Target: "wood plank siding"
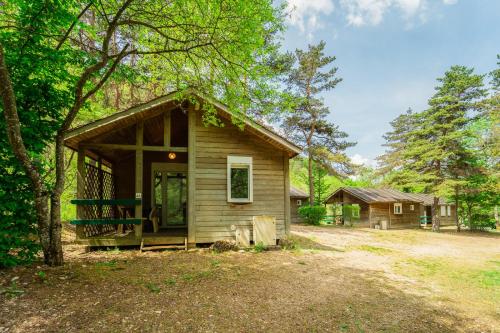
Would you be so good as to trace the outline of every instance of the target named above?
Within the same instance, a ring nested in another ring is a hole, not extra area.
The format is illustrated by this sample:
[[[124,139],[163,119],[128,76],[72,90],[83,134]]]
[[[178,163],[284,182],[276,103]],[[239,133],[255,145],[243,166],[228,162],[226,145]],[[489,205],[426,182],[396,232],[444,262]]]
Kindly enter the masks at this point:
[[[285,199],[289,200],[285,194],[286,188],[284,167],[287,163],[283,161],[288,158],[288,154],[278,150],[260,138],[236,127],[228,121],[224,121],[224,127],[204,126],[199,113],[196,122],[196,180],[195,193],[196,197],[195,224],[195,235],[197,243],[207,243],[222,239],[234,239],[234,231],[230,226],[235,225],[251,225],[253,216],[258,215],[271,215],[276,217],[277,227],[277,239],[282,238],[285,234]],[[252,157],[253,163],[253,202],[242,204],[227,203],[227,155]]]

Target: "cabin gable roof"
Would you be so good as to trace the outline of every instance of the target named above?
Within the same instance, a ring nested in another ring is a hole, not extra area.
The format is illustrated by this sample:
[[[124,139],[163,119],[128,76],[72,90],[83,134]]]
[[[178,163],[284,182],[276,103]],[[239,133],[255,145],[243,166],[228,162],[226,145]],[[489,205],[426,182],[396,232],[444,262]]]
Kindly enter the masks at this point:
[[[178,92],[173,92],[169,94],[150,101],[113,114],[84,125],[66,131],[64,137],[66,147],[76,150],[80,142],[84,142],[87,140],[106,133],[135,124],[139,121],[151,118],[160,114],[165,110],[162,106],[175,108],[178,104]],[[301,148],[270,129],[261,125],[249,118],[236,115],[229,110],[227,106],[213,99],[202,95],[194,90],[190,89],[187,94],[195,97],[214,106],[221,117],[227,119],[236,118],[245,125],[245,129],[277,148],[286,151],[291,158],[301,153]]]

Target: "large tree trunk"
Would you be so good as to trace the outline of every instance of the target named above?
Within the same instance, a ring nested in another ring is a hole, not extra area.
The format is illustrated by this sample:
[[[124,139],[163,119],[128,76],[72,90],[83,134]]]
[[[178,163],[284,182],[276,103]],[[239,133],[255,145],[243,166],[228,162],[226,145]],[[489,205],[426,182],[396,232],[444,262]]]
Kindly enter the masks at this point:
[[[4,53],[2,45],[0,43],[0,96],[2,100],[6,124],[6,128],[8,139],[14,154],[23,167],[33,186],[33,190],[35,205],[37,223],[40,242],[43,252],[45,262],[50,265],[58,264],[52,262],[50,258],[52,254],[51,247],[51,228],[49,220],[48,192],[41,175],[35,164],[31,160],[22,138],[20,123],[15,96],[9,72],[5,64]]]
[[[432,208],[432,231],[438,232],[440,229],[439,207],[439,197],[434,197]]]
[[[308,158],[308,169],[309,189],[309,201],[311,206],[313,206],[315,204],[314,199],[314,184],[313,165],[312,155],[309,151]]]
[[[61,236],[62,227],[61,220],[61,197],[64,187],[64,178],[65,174],[64,165],[64,135],[59,131],[56,137],[55,152],[56,174],[56,182],[51,197],[50,228],[50,245],[49,249],[50,253],[49,265],[54,266],[63,264],[63,254]]]

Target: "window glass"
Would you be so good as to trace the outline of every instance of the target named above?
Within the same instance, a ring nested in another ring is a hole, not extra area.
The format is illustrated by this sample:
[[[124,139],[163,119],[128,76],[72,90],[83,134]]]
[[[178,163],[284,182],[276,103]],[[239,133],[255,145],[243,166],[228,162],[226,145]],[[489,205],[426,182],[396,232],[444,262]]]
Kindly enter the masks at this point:
[[[443,206],[440,206],[441,215],[442,217],[446,216],[446,206],[442,205]]]
[[[395,203],[394,206],[394,214],[401,214],[402,212],[402,203]]]
[[[450,216],[451,216],[451,206],[447,206],[447,215]]]
[[[231,166],[231,198],[238,199],[249,199],[249,166],[237,166],[239,167]]]

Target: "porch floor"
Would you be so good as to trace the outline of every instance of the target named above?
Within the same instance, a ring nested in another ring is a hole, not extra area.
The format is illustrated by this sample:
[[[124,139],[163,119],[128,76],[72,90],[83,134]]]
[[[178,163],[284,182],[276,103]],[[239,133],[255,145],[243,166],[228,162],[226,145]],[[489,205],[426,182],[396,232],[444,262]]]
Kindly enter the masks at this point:
[[[186,228],[176,228],[174,229],[163,229],[156,233],[143,233],[142,238],[137,238],[134,232],[130,231],[124,234],[118,234],[114,233],[90,237],[76,240],[77,243],[84,245],[100,247],[98,246],[107,246],[111,247],[120,246],[140,246],[143,238],[144,242],[143,245],[147,246],[156,245],[177,245],[184,244],[186,236],[188,236]]]

